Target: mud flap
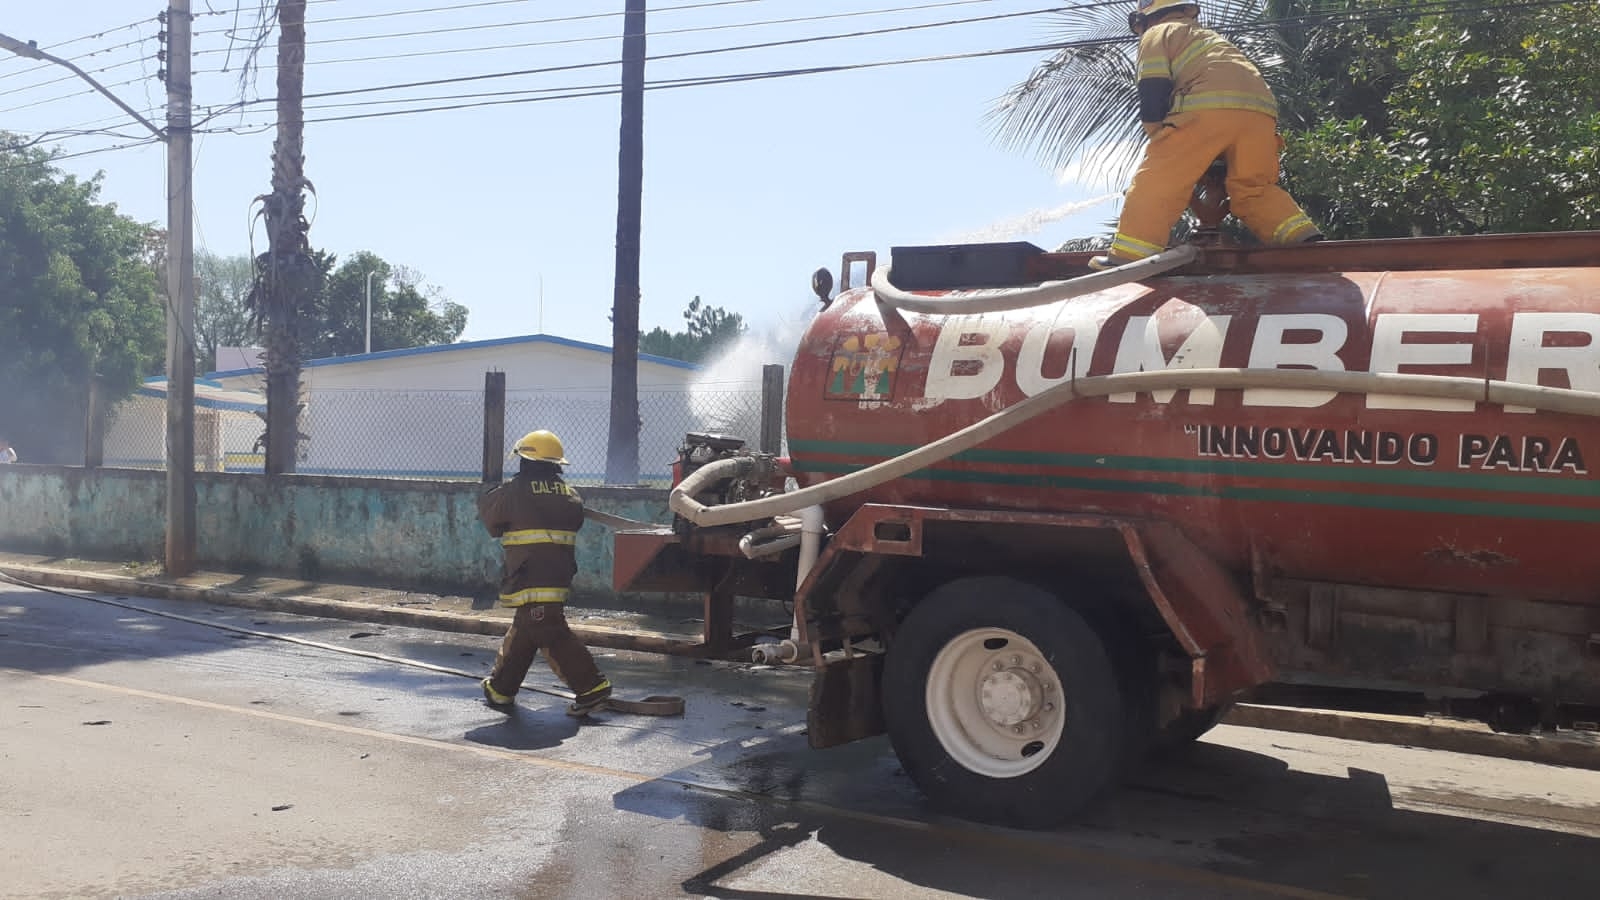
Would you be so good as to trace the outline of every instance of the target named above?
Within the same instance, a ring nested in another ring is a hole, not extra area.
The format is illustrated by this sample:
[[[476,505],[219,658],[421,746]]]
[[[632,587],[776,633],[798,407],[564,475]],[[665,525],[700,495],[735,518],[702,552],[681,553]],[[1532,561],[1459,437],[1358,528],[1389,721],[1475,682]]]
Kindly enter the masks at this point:
[[[884,733],[884,727],[880,689],[884,657],[880,654],[870,654],[827,662],[817,673],[812,684],[808,709],[808,736],[810,746],[816,750]]]

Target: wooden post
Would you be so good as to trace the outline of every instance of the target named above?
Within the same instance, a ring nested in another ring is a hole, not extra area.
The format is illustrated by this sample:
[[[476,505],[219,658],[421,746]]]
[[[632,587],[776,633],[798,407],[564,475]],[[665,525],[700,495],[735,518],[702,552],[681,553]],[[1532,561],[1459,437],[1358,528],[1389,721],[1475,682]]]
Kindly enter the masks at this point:
[[[763,453],[776,454],[781,453],[783,433],[784,376],[785,372],[783,365],[772,364],[763,366],[760,448]]]
[[[89,469],[96,469],[103,466],[104,452],[104,413],[101,409],[101,389],[99,377],[92,374],[88,380],[87,403],[84,436],[84,468]]]
[[[482,474],[484,484],[497,484],[504,480],[504,465],[506,453],[504,436],[506,400],[506,377],[504,372],[493,371],[485,373]]]

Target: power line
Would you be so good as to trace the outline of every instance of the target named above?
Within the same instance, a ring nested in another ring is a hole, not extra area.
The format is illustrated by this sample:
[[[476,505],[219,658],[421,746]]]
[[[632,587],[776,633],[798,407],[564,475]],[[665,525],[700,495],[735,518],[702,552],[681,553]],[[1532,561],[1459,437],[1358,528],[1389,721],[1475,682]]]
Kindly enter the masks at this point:
[[[80,76],[75,73],[71,73],[54,79],[0,91],[0,96],[5,96],[67,81],[79,80]],[[87,74],[94,75],[148,61],[146,57],[137,57],[132,59],[91,70],[87,70]]]
[[[80,91],[23,104],[3,109],[0,109],[0,114],[18,111],[77,97],[99,93],[91,87]],[[146,80],[147,76],[142,75],[134,78],[104,86],[108,90],[137,83]]]
[[[97,148],[65,154],[55,154],[43,159],[22,161],[0,167],[0,173],[13,171],[26,168],[32,165],[43,165],[48,166],[60,161],[120,150],[129,149],[160,143],[162,139],[154,137],[143,138],[121,144]]]
[[[376,19],[396,18],[403,16],[443,12],[453,12],[475,8],[527,3],[531,0],[483,0],[479,2],[348,16],[314,20],[317,25]],[[669,12],[764,2],[769,0],[709,0],[701,2],[650,9],[651,16]],[[561,23],[623,16],[625,12],[620,11],[573,15],[537,20],[527,24]],[[212,29],[205,31],[196,31],[196,35],[230,32],[234,29]]]
[[[859,31],[781,40],[648,56],[647,63],[761,49],[922,30],[1037,15],[1057,11],[1056,7],[1028,11]],[[494,73],[489,73],[304,94],[304,99],[316,99],[495,79],[620,65],[620,60],[597,61]],[[260,98],[227,105],[224,109],[272,102],[276,99]]]
[[[645,91],[721,85],[802,76],[881,68],[920,63],[950,61],[1039,52],[1062,48],[1062,43],[1051,43],[1007,48],[868,62],[662,80],[646,83]],[[563,90],[567,93],[436,106],[306,119],[306,124],[348,121],[463,109],[617,95],[622,90],[619,84],[575,86],[558,89],[538,89],[502,93],[524,94],[547,90]],[[250,133],[273,127],[273,122],[262,123],[203,130],[207,133]],[[1092,41],[1074,42],[1074,46],[1104,45],[1124,41],[1121,37]],[[358,103],[308,107],[313,110],[335,108],[339,106],[366,106],[378,100]],[[386,102],[419,102],[418,97],[406,100]]]
[[[71,57],[65,59],[70,62],[75,62],[99,55],[132,46],[142,44],[154,39],[154,36],[146,36],[135,40],[94,50]],[[43,62],[28,68],[0,75],[0,81],[17,76],[50,68],[55,64],[48,62]],[[50,82],[41,82],[41,84],[62,80],[58,78]]]
[[[1113,45],[1132,41],[1130,36],[1113,37],[868,62],[660,80],[646,83],[645,90],[664,90],[688,87],[702,87],[916,64]],[[474,108],[615,95],[621,91],[618,84],[611,83],[493,92],[484,92],[424,98],[407,98],[309,106],[312,111],[391,103],[421,103],[462,99],[479,101],[307,119],[307,124],[347,121]],[[1468,0],[1436,0],[1430,3],[1371,11],[1352,17],[1342,14],[1322,14],[1294,17],[1253,26],[1249,30],[1343,19],[1355,22],[1382,21],[1411,15],[1469,11],[1492,11],[1561,5],[1572,0],[1541,0],[1485,6]],[[509,75],[564,71],[614,63],[593,63],[483,76],[470,76],[426,82],[306,95],[308,99],[350,95],[404,87],[428,86]],[[250,133],[272,127],[272,122],[211,129],[212,132]],[[242,104],[233,104],[213,112],[202,120],[202,125]],[[698,51],[688,54],[671,54],[665,58],[725,51]],[[259,98],[244,105],[270,102]],[[798,39],[786,43],[803,42],[814,39]],[[1113,4],[1098,3],[1076,8]]]
[[[650,32],[648,37],[657,37],[829,20],[987,3],[992,0],[945,0],[935,3],[839,13],[716,25],[687,27]],[[468,53],[489,52],[514,49],[617,41],[619,36],[612,34],[594,36],[433,50],[328,60],[309,60],[307,65],[322,65],[380,61]],[[201,53],[216,53],[222,50],[208,50]],[[202,72],[218,72],[226,70],[213,69]],[[1017,13],[1011,15],[1031,15],[1036,13]],[[750,0],[732,0],[732,2],[750,2]],[[361,40],[367,38],[350,38],[344,40]],[[472,26],[460,30],[480,27]]]

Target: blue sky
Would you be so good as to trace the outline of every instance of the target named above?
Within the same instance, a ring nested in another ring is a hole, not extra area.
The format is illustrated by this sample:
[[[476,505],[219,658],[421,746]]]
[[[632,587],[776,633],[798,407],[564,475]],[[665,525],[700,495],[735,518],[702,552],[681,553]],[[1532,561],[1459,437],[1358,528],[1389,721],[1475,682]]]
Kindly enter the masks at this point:
[[[812,308],[808,276],[819,265],[837,270],[842,252],[977,238],[1031,240],[1043,246],[1106,230],[1122,186],[1098,178],[1065,180],[1031,157],[999,148],[983,118],[992,101],[1028,73],[1044,54],[1025,54],[650,92],[646,96],[641,325],[678,330],[691,297],[742,314],[754,328],[789,332]],[[615,84],[618,66],[307,100],[306,173],[315,185],[311,242],[342,256],[363,249],[418,270],[471,312],[464,340],[541,332],[610,345],[619,103],[615,95],[338,121],[317,119],[476,101],[444,95]],[[306,94],[619,59],[623,0],[310,0]],[[654,55],[1060,7],[1044,1],[982,0],[921,9],[929,0],[651,0],[649,54]],[[164,122],[164,87],[155,79],[159,1],[76,0],[69,4],[5,4],[0,31],[72,59],[157,123]],[[1031,15],[984,23],[651,62],[649,81],[970,52],[1047,42],[1055,16]],[[196,245],[225,256],[251,250],[251,200],[268,189],[273,114],[270,102],[215,117],[208,127],[236,129],[196,138]],[[142,138],[141,129],[62,68],[0,57],[0,129],[28,135],[84,125]],[[80,177],[104,172],[103,198],[139,220],[163,222],[165,149],[158,145],[93,153],[58,164]],[[195,0],[196,118],[240,99],[240,44],[228,52],[234,0]],[[64,153],[98,150],[128,140],[96,134],[59,141]],[[267,66],[244,98],[272,97],[275,37],[261,60]],[[1007,226],[1099,199],[1082,210],[1039,227]],[[896,12],[767,25],[756,22],[892,9]]]

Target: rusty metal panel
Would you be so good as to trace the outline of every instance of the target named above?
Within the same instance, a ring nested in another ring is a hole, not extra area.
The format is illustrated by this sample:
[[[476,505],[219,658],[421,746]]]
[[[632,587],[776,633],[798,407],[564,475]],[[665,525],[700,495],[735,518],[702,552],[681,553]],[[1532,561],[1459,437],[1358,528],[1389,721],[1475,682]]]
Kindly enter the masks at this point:
[[[618,591],[648,589],[636,586],[639,576],[657,557],[665,547],[677,544],[679,539],[670,527],[661,527],[652,530],[618,531],[614,533],[613,588]]]
[[[808,709],[808,739],[811,747],[821,749],[884,733],[884,726],[879,687],[884,659],[881,654],[872,654],[830,661],[817,670],[811,688]]]
[[[1193,666],[1191,703],[1198,708],[1225,700],[1241,690],[1269,681],[1276,672],[1253,612],[1254,606],[1232,576],[1179,531],[1166,523],[1143,523],[1137,526],[1125,525],[1121,529],[1148,592],[1172,630],[1197,665]]]

